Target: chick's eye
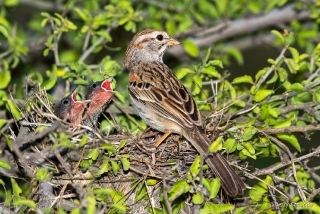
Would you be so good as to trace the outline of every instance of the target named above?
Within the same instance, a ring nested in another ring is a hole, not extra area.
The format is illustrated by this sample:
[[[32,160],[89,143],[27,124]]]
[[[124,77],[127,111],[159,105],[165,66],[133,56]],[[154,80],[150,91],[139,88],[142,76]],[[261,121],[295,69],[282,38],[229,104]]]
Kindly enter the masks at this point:
[[[97,86],[97,84],[95,82],[92,86],[92,88],[96,88]]]
[[[68,100],[64,100],[63,103],[65,105],[66,105],[70,102]]]
[[[156,38],[158,39],[156,40],[162,41],[163,39],[163,35],[159,34],[159,36],[158,34]]]

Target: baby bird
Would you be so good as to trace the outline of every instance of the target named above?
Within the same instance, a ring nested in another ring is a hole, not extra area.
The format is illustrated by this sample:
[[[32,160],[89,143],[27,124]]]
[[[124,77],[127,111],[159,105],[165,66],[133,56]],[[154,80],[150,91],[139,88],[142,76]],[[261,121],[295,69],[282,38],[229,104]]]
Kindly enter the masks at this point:
[[[76,90],[75,90],[67,96],[63,98],[60,102],[56,107],[54,111],[54,114],[59,118],[74,124],[74,125],[78,125],[81,123],[82,119],[82,115],[88,103],[88,101],[77,101],[76,94]]]
[[[111,84],[112,82],[112,78],[108,78],[102,82],[95,82],[90,85],[87,89],[86,95],[86,99],[91,101],[89,106],[85,114],[83,119],[82,124],[90,127],[96,129],[96,127],[99,115],[101,114],[105,107],[106,107],[113,97],[115,93],[112,88]]]

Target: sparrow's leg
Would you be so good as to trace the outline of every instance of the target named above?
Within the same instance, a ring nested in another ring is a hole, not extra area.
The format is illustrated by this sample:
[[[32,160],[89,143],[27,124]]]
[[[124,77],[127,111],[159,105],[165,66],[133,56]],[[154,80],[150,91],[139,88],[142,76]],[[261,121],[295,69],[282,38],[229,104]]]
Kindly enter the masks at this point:
[[[155,147],[158,147],[168,136],[172,133],[171,129],[170,131],[168,131],[159,139],[157,141],[155,145]]]

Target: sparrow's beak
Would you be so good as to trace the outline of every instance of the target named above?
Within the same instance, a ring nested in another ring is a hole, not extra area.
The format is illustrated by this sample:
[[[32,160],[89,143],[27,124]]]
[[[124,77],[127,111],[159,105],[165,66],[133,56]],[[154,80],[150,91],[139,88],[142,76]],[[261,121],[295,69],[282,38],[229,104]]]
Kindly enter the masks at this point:
[[[167,46],[175,46],[180,44],[182,43],[177,40],[173,38],[172,38],[168,41]]]

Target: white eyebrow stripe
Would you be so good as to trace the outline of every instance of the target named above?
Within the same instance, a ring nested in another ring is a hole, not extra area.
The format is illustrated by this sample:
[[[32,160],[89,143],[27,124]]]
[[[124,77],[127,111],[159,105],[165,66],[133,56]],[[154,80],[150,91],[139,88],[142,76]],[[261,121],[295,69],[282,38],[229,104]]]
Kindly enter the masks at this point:
[[[135,42],[135,45],[139,44],[140,42],[145,40],[146,39],[155,38],[158,34],[162,34],[164,37],[165,38],[169,38],[169,35],[162,31],[155,31],[147,34],[141,35],[140,35]]]

